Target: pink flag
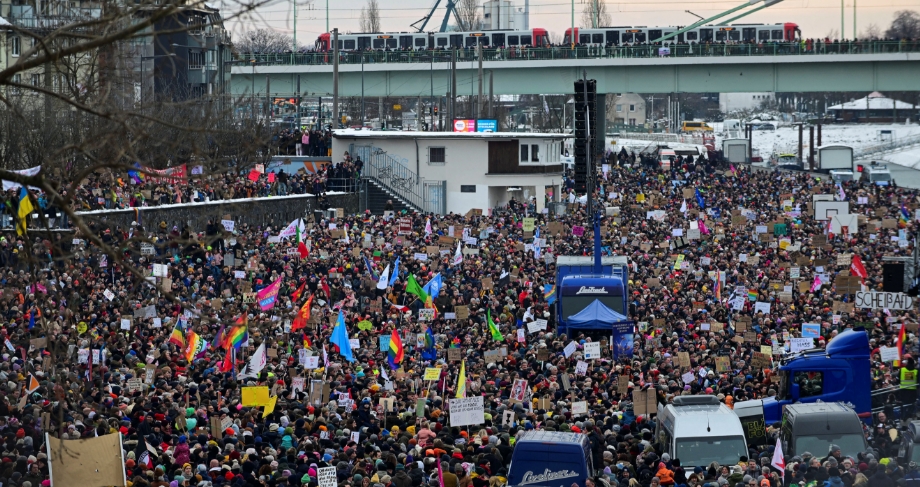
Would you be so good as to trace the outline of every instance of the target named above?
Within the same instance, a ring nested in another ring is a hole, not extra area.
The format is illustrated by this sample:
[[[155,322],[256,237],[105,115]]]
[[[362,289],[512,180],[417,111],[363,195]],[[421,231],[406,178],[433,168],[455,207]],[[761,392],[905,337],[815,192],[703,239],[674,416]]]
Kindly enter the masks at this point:
[[[438,476],[439,483],[440,487],[444,487],[444,481],[442,468],[441,463],[440,461],[436,461]]]
[[[704,221],[699,219],[698,223],[699,229],[701,234],[706,235],[710,234],[710,232],[706,226]]]
[[[813,283],[810,289],[812,293],[819,289],[821,286],[821,281],[820,277],[816,275],[814,279]]]
[[[257,293],[257,297],[261,310],[265,311],[271,309],[276,303],[279,291],[280,290],[281,278],[279,277],[278,279]]]
[[[733,164],[730,164],[730,170],[734,175],[736,172],[736,170]]]

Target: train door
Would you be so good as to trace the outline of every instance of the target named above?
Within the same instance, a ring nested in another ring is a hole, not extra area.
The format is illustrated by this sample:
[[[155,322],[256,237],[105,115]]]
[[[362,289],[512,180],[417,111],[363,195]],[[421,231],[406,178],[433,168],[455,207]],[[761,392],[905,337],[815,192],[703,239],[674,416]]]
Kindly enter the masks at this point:
[[[647,32],[649,32],[649,36],[648,41],[653,42],[662,37],[662,30],[660,29],[651,29]]]
[[[700,35],[699,42],[713,42],[713,29],[709,28],[699,29]]]
[[[618,45],[620,41],[619,31],[614,30],[612,31],[608,30],[606,33],[606,43],[609,45]]]
[[[492,47],[505,47],[505,33],[493,33],[492,36]]]
[[[456,48],[462,48],[463,46],[463,35],[461,34],[451,34],[450,37],[450,46]]]
[[[371,49],[371,38],[368,36],[359,36],[357,39],[357,49],[362,50]]]
[[[676,36],[678,44],[679,43],[684,43],[685,41],[685,33],[681,33]]]
[[[746,42],[756,41],[756,28],[752,27],[744,27],[742,30],[743,35],[742,36],[743,41]]]
[[[403,35],[399,37],[399,48],[403,49],[407,49],[412,47],[413,43],[413,37],[410,35]]]

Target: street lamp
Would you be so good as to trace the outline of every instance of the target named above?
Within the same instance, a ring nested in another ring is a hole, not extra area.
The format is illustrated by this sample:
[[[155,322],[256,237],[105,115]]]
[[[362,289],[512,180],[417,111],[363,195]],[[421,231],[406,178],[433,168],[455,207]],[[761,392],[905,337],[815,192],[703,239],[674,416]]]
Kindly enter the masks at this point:
[[[164,55],[142,56],[140,57],[141,61],[141,66],[142,70],[141,77],[141,103],[143,104],[144,100],[144,96],[145,72],[145,59],[152,59],[168,57],[175,57],[175,53],[170,53]]]

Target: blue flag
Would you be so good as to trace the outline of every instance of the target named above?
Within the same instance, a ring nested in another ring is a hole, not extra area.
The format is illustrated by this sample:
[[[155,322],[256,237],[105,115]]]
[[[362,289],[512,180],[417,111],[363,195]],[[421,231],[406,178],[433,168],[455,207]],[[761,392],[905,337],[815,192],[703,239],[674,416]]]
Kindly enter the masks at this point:
[[[436,342],[435,338],[431,331],[430,327],[426,329],[425,338],[425,347],[421,351],[421,356],[423,360],[430,360],[432,361],[437,360],[437,354],[435,346]]]
[[[368,271],[375,281],[380,279],[378,278],[380,278],[378,274],[374,269],[370,262],[368,261],[367,256],[363,257],[365,266],[366,266],[366,270]]]
[[[342,310],[340,308],[336,325],[332,333],[330,340],[331,343],[339,347],[339,352],[348,362],[354,362],[355,360],[353,356],[351,347]]]
[[[400,258],[398,255],[397,258],[394,264],[393,272],[392,273],[389,280],[388,285],[391,286],[394,284],[398,277],[399,273]]]
[[[441,274],[437,273],[422,289],[433,299],[437,298],[439,294],[440,290],[442,286],[442,281]]]
[[[536,229],[535,227],[534,237],[536,238],[540,238],[540,230],[538,226]]]
[[[695,191],[695,195],[697,202],[701,209],[705,209],[705,201],[700,192],[698,188]]]
[[[30,330],[34,328],[35,324],[35,315],[37,314],[34,308],[30,311],[29,325],[28,328]]]

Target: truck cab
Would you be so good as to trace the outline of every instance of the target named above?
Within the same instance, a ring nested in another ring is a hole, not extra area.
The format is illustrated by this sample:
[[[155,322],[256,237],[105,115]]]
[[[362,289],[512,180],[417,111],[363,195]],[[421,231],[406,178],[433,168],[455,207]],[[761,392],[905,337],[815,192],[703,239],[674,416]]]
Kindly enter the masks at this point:
[[[866,451],[868,447],[865,436],[863,426],[855,411],[841,403],[792,404],[785,408],[780,435],[784,455],[788,457],[810,452],[820,457],[828,453],[832,444],[839,446],[843,455],[857,458],[858,454]]]
[[[888,186],[891,182],[892,178],[889,170],[887,164],[879,164],[874,161],[868,166],[862,166],[860,181],[866,182],[880,186]]]
[[[854,410],[863,421],[871,424],[871,401],[870,350],[867,332],[863,330],[845,330],[830,341],[824,349],[810,349],[788,356],[781,361],[776,373],[779,377],[777,396],[759,400],[739,402],[735,405],[742,408],[755,407],[762,408],[765,425],[771,425],[780,421],[785,407],[795,403],[828,402],[842,402]]]
[[[736,463],[739,457],[747,455],[748,449],[741,422],[736,414],[713,395],[706,396],[678,396],[668,405],[659,405],[656,427],[656,434],[664,452],[681,461],[681,466],[688,469],[698,466],[704,468],[713,462],[725,465]]]

